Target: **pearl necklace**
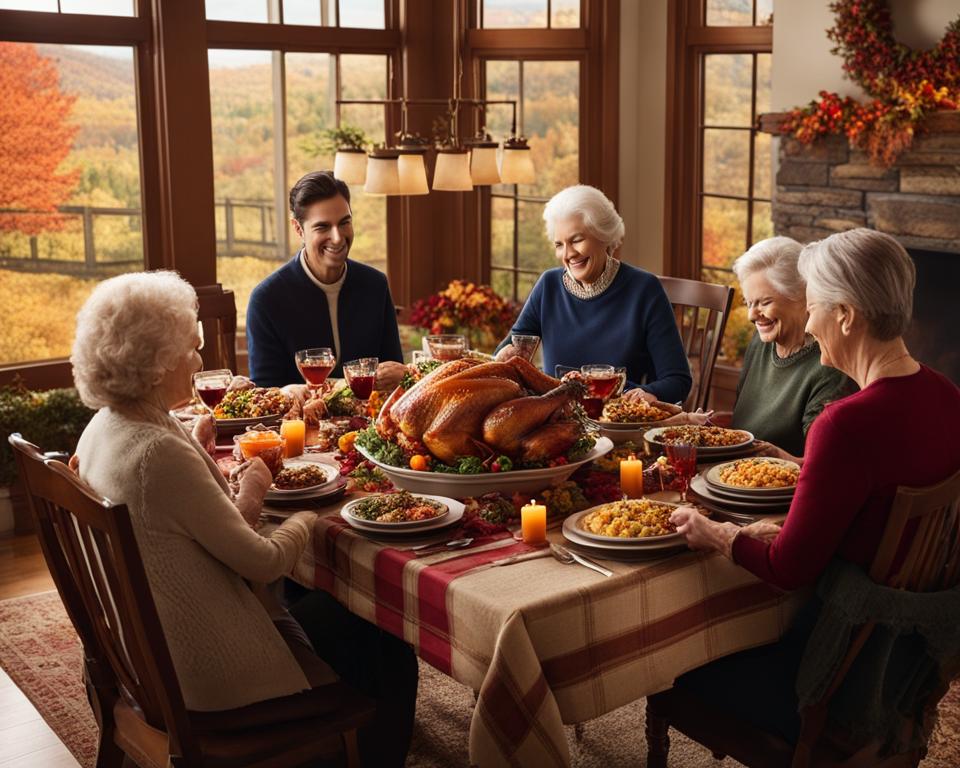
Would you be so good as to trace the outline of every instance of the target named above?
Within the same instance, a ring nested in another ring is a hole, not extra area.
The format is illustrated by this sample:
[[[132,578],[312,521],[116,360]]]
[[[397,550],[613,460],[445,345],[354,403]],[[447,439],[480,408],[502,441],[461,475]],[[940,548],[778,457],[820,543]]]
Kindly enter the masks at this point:
[[[573,278],[568,270],[564,270],[563,277],[563,284],[566,290],[577,298],[585,300],[594,298],[602,294],[612,283],[620,267],[620,262],[607,254],[604,270],[600,277],[592,283],[582,283]]]

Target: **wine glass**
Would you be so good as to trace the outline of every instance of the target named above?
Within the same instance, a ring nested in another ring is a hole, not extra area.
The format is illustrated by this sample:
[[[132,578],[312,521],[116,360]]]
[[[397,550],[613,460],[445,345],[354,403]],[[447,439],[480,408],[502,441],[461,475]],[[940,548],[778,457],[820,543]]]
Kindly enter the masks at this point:
[[[674,444],[668,443],[665,447],[666,456],[681,483],[681,500],[686,503],[689,483],[696,472],[697,447],[693,444],[680,442]]]
[[[426,336],[426,342],[432,358],[438,360],[445,362],[460,359],[464,357],[468,349],[467,339],[464,335],[454,334],[439,334]]]
[[[202,370],[193,374],[193,383],[196,394],[212,413],[216,406],[222,401],[233,378],[233,373],[229,369]]]
[[[581,365],[581,373],[584,377],[587,385],[587,394],[581,401],[589,418],[598,419],[602,415],[603,405],[610,397],[616,388],[620,378],[613,365],[599,364]]]
[[[312,387],[317,387],[323,384],[337,364],[333,349],[326,347],[320,348],[309,348],[297,351],[294,356],[298,368],[306,383]]]
[[[343,370],[348,385],[356,398],[365,402],[369,399],[374,389],[379,361],[375,356],[368,358],[361,358],[344,363]]]
[[[517,354],[528,361],[532,361],[541,341],[540,337],[535,335],[511,334],[511,342]]]

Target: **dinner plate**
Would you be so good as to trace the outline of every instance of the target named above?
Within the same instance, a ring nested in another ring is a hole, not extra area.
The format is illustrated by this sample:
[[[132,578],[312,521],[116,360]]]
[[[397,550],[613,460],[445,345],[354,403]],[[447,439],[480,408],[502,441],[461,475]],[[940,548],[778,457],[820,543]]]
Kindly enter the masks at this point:
[[[759,497],[735,499],[718,495],[706,482],[702,474],[698,474],[690,481],[690,489],[700,498],[714,505],[739,511],[762,514],[764,510],[769,510],[768,514],[786,511],[790,505],[790,499],[781,499],[765,497]]]
[[[607,541],[597,541],[588,538],[573,526],[569,526],[565,520],[561,533],[566,540],[578,546],[591,551],[600,557],[625,558],[659,557],[677,551],[686,550],[687,546],[683,537],[675,538],[671,537],[671,541],[662,541],[639,547],[629,544],[623,544],[620,540],[611,538]]]
[[[524,493],[534,493],[563,482],[579,467],[605,454],[613,448],[613,443],[609,438],[601,436],[593,448],[579,460],[558,466],[536,469],[514,470],[506,472],[463,475],[414,470],[385,464],[372,457],[362,446],[356,446],[362,455],[380,468],[397,487],[419,494],[432,494],[457,498],[473,497],[494,491],[510,494],[515,492]]]
[[[256,425],[261,424],[267,427],[278,427],[282,419],[282,414],[278,413],[254,417],[240,418],[228,418],[222,419],[214,417],[214,419],[218,434],[223,436],[239,434]]]
[[[697,446],[697,457],[716,456],[726,454],[732,454],[737,451],[749,449],[754,440],[754,436],[746,430],[739,430],[732,430],[742,433],[748,437],[742,442],[730,445],[716,446]],[[693,426],[691,425],[673,425],[658,427],[648,430],[643,436],[646,441],[665,448],[665,443],[659,439],[661,435],[664,431],[682,426]]]
[[[343,511],[354,521],[359,522],[369,527],[380,529],[421,528],[430,523],[445,518],[449,513],[450,509],[449,504],[452,500],[444,497],[420,494],[413,495],[420,499],[428,499],[441,505],[442,511],[436,516],[422,520],[389,522],[372,520],[368,520],[355,515],[353,510],[362,502],[375,497],[389,496],[394,494],[376,494],[352,500],[344,506]]]
[[[570,515],[564,522],[564,527],[569,522],[575,532],[583,538],[593,542],[608,543],[615,543],[619,545],[634,547],[645,547],[656,546],[666,543],[676,543],[684,539],[683,535],[677,533],[648,537],[615,537],[598,534],[585,530],[580,523],[587,515],[615,502],[608,502]],[[661,501],[655,503],[675,508],[680,505]]]
[[[312,505],[320,503],[331,503],[339,499],[345,494],[348,483],[346,479],[341,477],[330,483],[311,490],[307,490],[303,495],[295,496],[276,496],[272,497],[268,495],[265,499],[265,504],[273,507],[277,506],[292,507],[299,505]]]
[[[326,478],[324,482],[315,484],[307,487],[295,489],[282,489],[271,486],[267,491],[266,498],[296,498],[310,495],[317,490],[329,486],[339,478],[339,468],[323,462],[302,460],[284,460],[284,468],[295,468],[301,466],[317,466],[324,472]]]
[[[736,463],[736,461],[729,461],[711,467],[704,476],[706,481],[711,487],[728,496],[732,494],[748,497],[760,496],[765,497],[778,497],[792,496],[796,485],[765,488],[752,488],[731,484],[720,479],[720,473],[726,468]],[[757,457],[757,460],[776,465],[793,468],[799,472],[799,466],[794,462],[771,457]]]
[[[341,516],[352,527],[362,531],[378,534],[403,533],[415,533],[420,534],[429,530],[435,530],[448,527],[458,522],[463,516],[466,507],[460,502],[451,498],[427,494],[416,494],[444,504],[447,508],[447,513],[429,520],[400,523],[388,523],[364,520],[356,517],[350,513],[350,508],[356,504],[360,499],[354,500],[345,505],[340,512]]]

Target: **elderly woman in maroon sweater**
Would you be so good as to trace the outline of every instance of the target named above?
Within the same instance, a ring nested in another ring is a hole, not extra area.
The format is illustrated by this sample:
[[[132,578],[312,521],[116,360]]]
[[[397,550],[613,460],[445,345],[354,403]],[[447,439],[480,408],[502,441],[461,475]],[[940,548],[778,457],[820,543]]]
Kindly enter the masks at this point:
[[[782,529],[767,522],[745,527],[710,521],[689,506],[678,509],[671,518],[692,549],[719,550],[738,564],[780,588],[791,590],[814,584],[832,558],[839,557],[867,570],[876,552],[898,486],[925,487],[946,479],[960,468],[960,389],[943,375],[915,361],[902,339],[911,317],[915,273],[912,261],[898,241],[887,235],[863,228],[837,234],[804,247],[798,267],[805,280],[809,319],[805,330],[819,341],[822,364],[842,370],[858,384],[861,391],[827,405],[809,429],[803,466],[794,498]],[[817,605],[812,602],[780,643],[727,657],[681,677],[676,684],[703,692],[714,702],[725,686],[731,696],[730,707],[743,716],[795,742],[799,729],[794,682],[805,640],[815,621]]]

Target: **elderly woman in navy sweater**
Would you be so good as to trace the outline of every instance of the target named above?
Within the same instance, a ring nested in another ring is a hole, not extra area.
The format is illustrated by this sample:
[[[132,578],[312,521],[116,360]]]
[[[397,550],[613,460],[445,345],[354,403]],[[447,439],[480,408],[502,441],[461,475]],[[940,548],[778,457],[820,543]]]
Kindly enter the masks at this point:
[[[583,184],[563,189],[548,202],[543,213],[548,237],[553,241],[560,267],[546,271],[536,283],[510,333],[541,336],[545,371],[553,374],[557,365],[579,368],[583,364],[604,363],[627,368],[627,397],[677,402],[685,399],[693,382],[669,300],[656,276],[620,261],[612,255],[624,238],[624,223],[609,199],[597,189]],[[498,360],[510,357],[514,352],[509,335],[498,348]]]

